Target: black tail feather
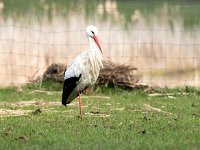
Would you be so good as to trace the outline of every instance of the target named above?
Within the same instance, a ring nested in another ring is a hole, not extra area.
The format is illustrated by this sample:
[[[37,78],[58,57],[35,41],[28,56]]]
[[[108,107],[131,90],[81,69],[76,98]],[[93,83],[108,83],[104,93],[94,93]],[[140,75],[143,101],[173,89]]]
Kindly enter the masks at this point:
[[[74,90],[74,92],[79,92],[77,91],[76,90],[77,82],[78,82],[81,76],[81,75],[78,77],[73,77],[69,78],[64,81],[63,89],[62,98],[62,103],[66,108],[66,105],[70,103],[75,97],[76,99],[77,94],[74,96],[70,96]]]

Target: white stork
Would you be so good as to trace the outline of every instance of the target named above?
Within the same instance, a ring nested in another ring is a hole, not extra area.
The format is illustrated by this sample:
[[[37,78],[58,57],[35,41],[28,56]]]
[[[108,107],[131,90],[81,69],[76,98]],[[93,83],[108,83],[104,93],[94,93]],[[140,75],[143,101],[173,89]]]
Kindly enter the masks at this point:
[[[89,42],[89,49],[83,52],[74,59],[69,67],[65,70],[64,75],[64,83],[62,97],[62,104],[66,107],[67,103],[68,104],[77,97],[79,97],[80,117],[82,120],[82,104],[81,95],[80,95],[85,89],[89,87],[95,83],[99,75],[100,69],[103,68],[102,57],[102,50],[99,43],[97,36],[98,32],[98,30],[95,26],[91,25],[89,25],[86,30],[86,34]]]

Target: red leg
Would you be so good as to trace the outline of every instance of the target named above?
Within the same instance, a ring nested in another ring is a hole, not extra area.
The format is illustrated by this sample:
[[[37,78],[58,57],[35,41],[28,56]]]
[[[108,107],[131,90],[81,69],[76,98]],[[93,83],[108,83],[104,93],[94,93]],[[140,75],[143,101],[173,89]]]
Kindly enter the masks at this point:
[[[79,101],[80,113],[80,117],[82,121],[82,101],[81,97],[80,92],[78,92],[79,96]]]

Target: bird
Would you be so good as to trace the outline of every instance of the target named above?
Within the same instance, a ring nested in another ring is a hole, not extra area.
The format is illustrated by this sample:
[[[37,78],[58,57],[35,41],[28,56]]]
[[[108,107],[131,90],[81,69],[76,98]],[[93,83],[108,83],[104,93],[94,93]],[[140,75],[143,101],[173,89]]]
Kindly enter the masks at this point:
[[[86,29],[86,34],[89,44],[89,48],[77,56],[65,70],[64,73],[64,80],[62,96],[62,103],[65,107],[75,99],[78,97],[79,103],[80,113],[80,117],[82,121],[82,102],[81,93],[88,88],[95,84],[96,81],[99,75],[100,71],[103,67],[103,53],[97,36],[98,34],[98,28],[93,25],[88,25]]]

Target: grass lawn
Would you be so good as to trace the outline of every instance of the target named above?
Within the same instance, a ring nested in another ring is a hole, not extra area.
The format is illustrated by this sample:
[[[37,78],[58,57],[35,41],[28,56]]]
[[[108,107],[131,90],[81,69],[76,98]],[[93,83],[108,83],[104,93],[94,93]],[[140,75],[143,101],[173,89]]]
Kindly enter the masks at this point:
[[[186,88],[182,89],[160,90],[157,95],[151,96],[147,92],[139,91],[130,91],[117,88],[97,88],[91,93],[87,95],[83,95],[83,120],[81,121],[79,117],[79,112],[78,101],[74,100],[67,108],[61,105],[61,93],[62,85],[45,82],[41,88],[36,84],[27,85],[21,88],[12,88],[0,89],[0,149],[26,149],[30,150],[43,149],[112,149],[178,149],[190,149],[194,150],[200,148],[200,93],[198,89]]]

